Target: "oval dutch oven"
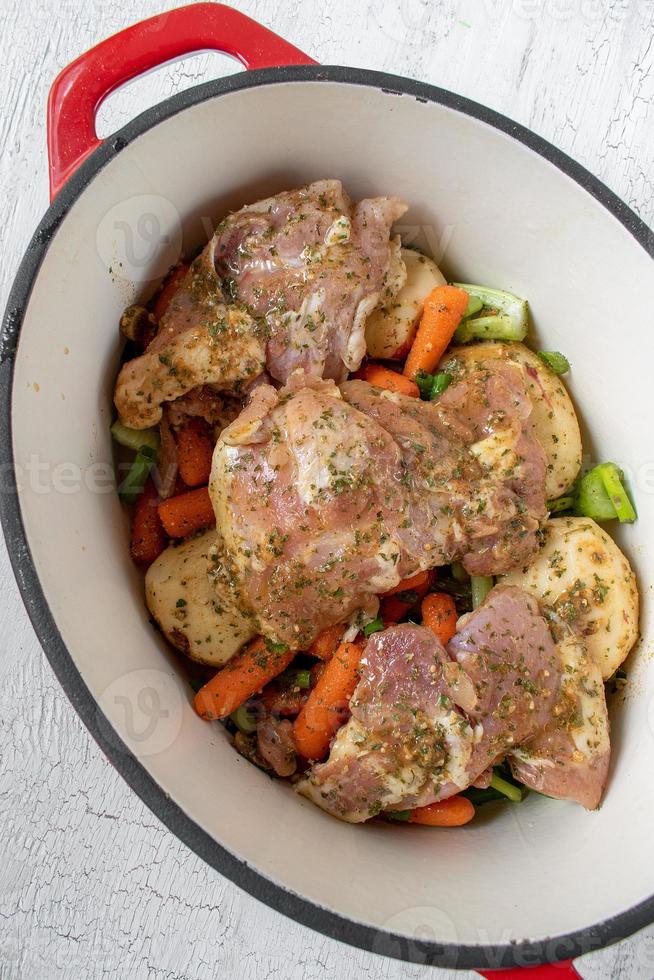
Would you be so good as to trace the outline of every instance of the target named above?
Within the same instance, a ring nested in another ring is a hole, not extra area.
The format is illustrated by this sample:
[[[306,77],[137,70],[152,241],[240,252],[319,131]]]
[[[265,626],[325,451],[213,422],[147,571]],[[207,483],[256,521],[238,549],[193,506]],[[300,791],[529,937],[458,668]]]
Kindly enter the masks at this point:
[[[168,827],[209,864],[270,906],[330,936],[376,952],[419,963],[490,970],[566,960],[629,934],[654,919],[654,740],[651,570],[654,564],[654,473],[652,461],[652,326],[644,298],[654,295],[654,244],[651,232],[623,203],[586,171],[539,137],[488,109],[430,85],[370,71],[322,66],[242,14],[219,4],[197,4],[150,19],[100,44],[62,72],[51,91],[48,125],[52,203],[31,242],[11,292],[2,335],[2,520],[14,568],[30,617],[53,668],[82,719],[129,784]],[[213,225],[229,208],[319,177],[340,177],[352,196],[398,193],[412,204],[401,232],[460,279],[498,284],[530,298],[539,346],[565,351],[574,366],[571,391],[582,416],[593,424],[586,445],[594,459],[616,459],[627,467],[640,518],[619,537],[641,577],[643,609],[641,649],[631,658],[626,702],[613,708],[613,769],[605,802],[597,813],[533,795],[521,806],[483,812],[465,831],[342,824],[294,795],[288,785],[270,780],[233,751],[221,726],[203,723],[192,710],[188,685],[175,668],[173,656],[148,622],[139,576],[129,561],[125,518],[114,491],[110,434],[112,384],[121,355],[116,323],[125,304],[151,293],[170,264],[205,241]],[[104,143],[96,138],[94,120],[100,100],[121,83],[167,60],[208,47],[235,55],[250,71],[193,88],[144,113]],[[568,962],[551,975],[575,972]]]

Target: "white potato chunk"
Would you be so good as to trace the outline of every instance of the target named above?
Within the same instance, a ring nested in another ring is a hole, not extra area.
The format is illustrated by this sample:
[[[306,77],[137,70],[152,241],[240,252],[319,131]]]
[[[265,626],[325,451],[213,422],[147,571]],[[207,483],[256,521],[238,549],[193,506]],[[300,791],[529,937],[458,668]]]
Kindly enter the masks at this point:
[[[527,389],[533,406],[532,417],[535,435],[542,446],[547,458],[547,470],[545,488],[547,499],[554,499],[564,494],[572,485],[580,470],[582,455],[582,445],[579,425],[574,408],[568,393],[560,378],[532,351],[523,344],[492,341],[486,341],[454,348],[446,354],[439,367],[440,371],[457,370],[467,373],[476,369],[482,361],[487,362],[494,358],[513,361],[523,368]]]
[[[145,577],[146,604],[153,617],[171,644],[194,660],[218,667],[228,661],[256,632],[251,621],[236,608],[228,591],[218,578],[209,576],[209,551],[216,545],[217,531],[212,529],[176,545],[169,546],[149,568]]]
[[[611,537],[590,518],[576,517],[550,518],[544,529],[544,544],[533,564],[522,570],[514,571],[502,577],[502,583],[518,586],[549,606],[583,638],[589,654],[598,665],[605,680],[611,676],[628,655],[638,636],[639,598],[635,575],[628,561]]]
[[[376,309],[368,318],[366,324],[366,345],[369,356],[376,359],[395,360],[403,360],[409,352],[417,327],[425,299],[436,286],[443,285],[446,281],[434,261],[414,250],[401,248],[401,256],[406,268],[406,281],[389,303]]]

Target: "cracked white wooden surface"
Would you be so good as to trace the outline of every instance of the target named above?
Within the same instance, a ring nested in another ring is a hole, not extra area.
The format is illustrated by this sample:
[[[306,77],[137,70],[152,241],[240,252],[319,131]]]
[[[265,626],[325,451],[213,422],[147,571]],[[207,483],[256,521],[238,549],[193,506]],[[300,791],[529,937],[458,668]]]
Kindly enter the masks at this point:
[[[343,946],[277,915],[218,876],[165,830],[109,765],[76,716],[50,670],[26,619],[3,547],[0,553],[0,855],[0,979],[50,980],[109,977],[164,980],[224,977],[252,980],[276,976],[290,980],[459,976],[453,973],[408,966]],[[600,177],[652,226],[654,217],[654,0],[331,0],[238,0],[233,4],[274,29],[323,63],[348,64],[410,75],[459,92],[517,119],[562,148]],[[130,23],[179,4],[157,0],[0,0],[3,85],[0,94],[2,297],[3,305],[22,251],[47,204],[44,109],[49,84],[62,67],[94,43]],[[101,112],[102,134],[121,126],[139,110],[184,87],[233,71],[234,64],[217,56],[201,55],[168,67],[116,94]],[[583,977],[646,980],[654,975],[654,931],[653,927],[612,948],[586,956],[577,965]]]

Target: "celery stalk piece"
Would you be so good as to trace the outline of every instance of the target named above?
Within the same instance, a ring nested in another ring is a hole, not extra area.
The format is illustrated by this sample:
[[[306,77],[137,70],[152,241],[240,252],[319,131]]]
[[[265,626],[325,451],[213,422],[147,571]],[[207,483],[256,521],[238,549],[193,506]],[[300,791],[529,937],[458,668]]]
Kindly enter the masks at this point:
[[[452,381],[452,375],[446,372],[439,372],[435,374],[430,374],[423,371],[418,371],[415,379],[420,391],[422,400],[433,400],[443,393]]]
[[[142,491],[151,470],[156,460],[156,452],[148,446],[142,446],[137,453],[126,477],[118,489],[118,493],[121,499],[128,503],[134,503]]]
[[[624,475],[614,463],[605,463],[599,465],[600,476],[605,490],[610,499],[620,523],[633,523],[637,517],[636,512],[622,482]]]
[[[506,291],[493,289],[473,284],[453,283],[453,285],[466,291],[471,299],[474,298],[483,303],[478,315],[468,314],[462,321],[454,335],[457,341],[463,343],[473,339],[488,339],[518,341],[524,340],[528,330],[528,305],[526,301]]]
[[[517,803],[522,802],[526,794],[524,787],[514,785],[500,776],[494,771],[491,779],[490,786],[511,801]]]
[[[111,427],[111,434],[115,441],[124,446],[137,452],[144,446],[148,447],[156,452],[159,450],[160,440],[158,430],[154,428],[140,430],[130,428],[124,425],[117,419]]]
[[[451,566],[451,574],[455,581],[461,582],[465,582],[469,581],[470,577],[466,571],[463,565],[459,562],[453,562]]]
[[[366,638],[376,632],[383,631],[384,629],[384,624],[381,618],[377,618],[366,624],[363,628],[363,633]]]
[[[244,734],[251,734],[255,732],[257,728],[257,719],[255,714],[248,709],[246,705],[242,705],[229,716],[236,727]]]
[[[599,521],[617,519],[622,523],[636,521],[637,514],[622,483],[623,474],[615,463],[602,463],[588,471],[579,481],[574,504],[575,513]]]
[[[474,610],[483,603],[494,584],[494,579],[490,576],[471,576],[472,603]]]
[[[469,294],[468,306],[464,314],[464,318],[467,318],[480,312],[484,304],[482,300],[477,296]]]
[[[301,689],[309,689],[311,686],[311,672],[307,669],[300,669],[295,672],[294,685]]]
[[[570,495],[568,496],[564,496],[551,500],[547,501],[547,508],[549,512],[554,514],[572,510],[574,505],[574,497]]]

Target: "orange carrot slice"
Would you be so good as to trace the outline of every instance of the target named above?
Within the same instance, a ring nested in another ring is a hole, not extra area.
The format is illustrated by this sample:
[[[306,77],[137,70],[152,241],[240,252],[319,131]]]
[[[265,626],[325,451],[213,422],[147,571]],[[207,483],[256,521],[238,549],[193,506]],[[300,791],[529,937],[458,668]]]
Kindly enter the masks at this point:
[[[195,487],[206,485],[210,478],[214,445],[214,440],[208,425],[202,418],[191,418],[175,432],[175,440],[177,448],[179,473],[185,484],[190,487]]]
[[[451,827],[461,826],[469,822],[475,816],[475,809],[470,800],[460,795],[456,795],[442,801],[418,808],[412,811],[408,821],[410,823],[430,826]]]
[[[340,643],[332,659],[327,662],[322,673],[294,724],[294,737],[297,749],[300,755],[309,760],[320,760],[326,755],[333,736],[343,720],[343,714],[347,707],[358,682],[358,670],[363,644],[359,642],[353,643]]]
[[[373,385],[408,396],[418,398],[420,394],[417,384],[403,375],[387,368],[375,362],[369,362],[356,374],[362,379]]]
[[[262,637],[258,637],[231,660],[209,681],[197,693],[194,700],[194,708],[199,715],[207,720],[214,720],[228,716],[252,696],[257,693],[284,670],[296,656],[295,652],[284,648],[283,652],[277,652],[269,647]]]
[[[426,299],[422,315],[414,341],[404,366],[404,375],[411,380],[415,379],[417,373],[422,370],[429,373],[433,371],[451,341],[453,335],[467,309],[469,297],[466,291],[455,286],[444,285],[435,287]]]
[[[183,538],[199,530],[215,524],[215,516],[209,495],[207,486],[197,489],[168,499],[159,504],[158,512],[165,531],[171,538]]]
[[[443,645],[447,644],[456,633],[456,625],[458,617],[455,603],[453,597],[443,592],[427,594],[422,601],[421,609],[423,625],[432,631]]]

